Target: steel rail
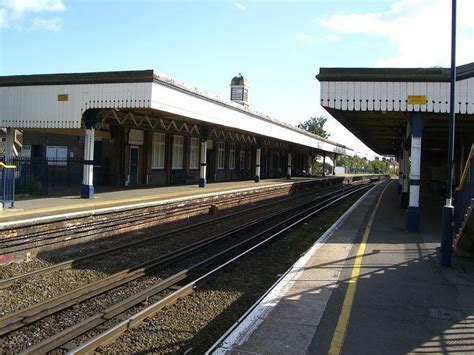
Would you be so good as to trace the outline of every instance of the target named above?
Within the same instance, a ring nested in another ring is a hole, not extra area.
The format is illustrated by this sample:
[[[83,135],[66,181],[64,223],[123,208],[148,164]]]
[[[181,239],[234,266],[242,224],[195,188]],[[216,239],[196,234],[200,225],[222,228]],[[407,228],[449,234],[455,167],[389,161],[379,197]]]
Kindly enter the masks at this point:
[[[129,269],[123,270],[114,274],[82,286],[53,298],[44,301],[33,305],[24,309],[8,314],[0,319],[0,336],[2,336],[38,321],[48,316],[66,309],[72,306],[85,301],[144,276],[154,271],[157,267],[167,265],[177,261],[180,261],[182,257],[201,252],[206,248],[213,244],[259,225],[285,213],[314,204],[314,200],[295,207],[290,207],[268,215],[264,217],[233,228],[224,232],[204,239],[159,257],[153,259]],[[339,193],[339,191],[316,197],[316,201],[326,197]]]
[[[80,233],[95,231],[98,228],[107,231],[116,228],[118,223],[123,224],[128,221],[134,222],[135,229],[139,229],[141,224],[147,224],[150,218],[157,220],[165,217],[186,215],[193,211],[202,210],[208,210],[209,206],[204,205],[199,207],[193,206],[184,206],[177,210],[169,207],[158,212],[154,211],[144,211],[143,207],[136,210],[143,210],[137,213],[129,213],[125,216],[119,215],[112,215],[104,221],[93,221],[85,225],[79,224],[69,227],[68,231],[73,231],[76,235],[72,235],[68,241],[82,238],[85,236]],[[0,249],[7,249],[14,248],[17,250],[24,250],[32,242],[30,240],[48,242],[47,245],[51,245],[65,240],[61,239],[61,235],[64,231],[64,227],[60,226],[48,229],[49,236],[43,237],[44,231],[36,232],[27,236],[11,237],[0,241]],[[227,199],[218,204],[224,205],[247,200],[252,201],[252,197],[256,196],[261,197],[274,196],[274,191],[270,190],[253,195],[245,196],[244,200],[241,196],[232,197]],[[140,223],[135,223],[138,221],[143,221]]]
[[[92,352],[99,346],[105,345],[116,339],[128,329],[135,327],[142,323],[144,319],[154,315],[162,309],[171,305],[181,298],[193,292],[194,288],[199,284],[225,267],[258,248],[280,236],[309,218],[347,197],[369,187],[370,186],[363,186],[337,196],[304,211],[257,234],[248,239],[255,239],[264,236],[269,233],[271,234],[261,241],[208,272],[175,291],[123,321],[66,353],[69,354],[88,354]],[[239,246],[236,245],[218,254],[227,254]],[[30,348],[36,352],[46,350],[43,348]],[[58,346],[58,347],[68,342],[73,339],[69,339]],[[103,322],[109,320],[109,317],[104,317]],[[214,259],[218,256],[214,256],[209,259]],[[33,353],[33,351],[24,353],[26,354]],[[240,243],[247,243],[247,240]],[[66,334],[59,334],[63,336]]]
[[[244,211],[239,211],[205,221],[199,222],[191,226],[180,227],[169,231],[124,244],[119,246],[107,249],[77,258],[61,262],[54,265],[42,268],[26,273],[3,279],[0,279],[0,290],[9,287],[15,282],[28,277],[50,273],[61,270],[67,270],[79,265],[83,265],[103,258],[118,251],[125,249],[160,238],[168,237],[174,234],[179,233],[219,221],[223,220],[271,206],[278,203],[289,201],[303,197],[298,195],[276,201],[273,201],[263,205],[252,207]],[[333,187],[318,190],[315,194],[333,189]]]
[[[293,216],[261,232],[257,233],[246,239],[198,263],[187,269],[181,271],[176,274],[171,276],[157,284],[134,295],[114,305],[92,317],[79,323],[32,347],[25,350],[25,354],[51,351],[66,343],[106,321],[111,319],[129,309],[139,304],[150,297],[172,286],[194,274],[199,269],[213,262],[219,258],[237,249],[271,231],[278,228],[287,223],[295,217]],[[297,214],[297,217],[309,212],[306,211],[328,204],[326,200]],[[339,198],[338,195],[333,197],[328,197],[328,200],[334,200]],[[352,192],[353,194],[359,190]]]

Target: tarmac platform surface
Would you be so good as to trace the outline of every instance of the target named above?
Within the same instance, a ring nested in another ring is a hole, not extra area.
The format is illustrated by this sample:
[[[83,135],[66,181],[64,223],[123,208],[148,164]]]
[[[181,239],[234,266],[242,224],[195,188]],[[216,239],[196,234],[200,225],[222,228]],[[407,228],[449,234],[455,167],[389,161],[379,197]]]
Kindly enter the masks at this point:
[[[226,335],[217,342],[213,352],[219,354],[398,354],[413,353],[439,354],[458,353],[474,353],[474,260],[455,257],[451,269],[439,266],[436,248],[440,245],[441,217],[441,203],[422,203],[421,233],[406,233],[406,210],[401,210],[397,182],[392,180],[389,184],[381,183],[349,210],[279,281]]]

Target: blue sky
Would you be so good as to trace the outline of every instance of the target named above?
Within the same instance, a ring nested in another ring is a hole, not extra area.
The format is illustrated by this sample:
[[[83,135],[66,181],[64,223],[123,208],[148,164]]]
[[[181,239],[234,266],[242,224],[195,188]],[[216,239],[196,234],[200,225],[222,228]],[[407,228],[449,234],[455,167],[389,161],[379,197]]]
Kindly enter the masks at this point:
[[[449,66],[449,47],[450,1],[446,0],[289,1],[230,1],[74,0],[0,0],[0,75],[43,73],[152,69],[225,98],[229,96],[229,82],[232,77],[240,72],[250,81],[249,100],[253,108],[295,125],[314,115],[329,116],[319,105],[319,82],[314,78],[320,67],[435,66]],[[459,11],[458,64],[474,61],[474,22],[467,14],[474,13],[473,0],[458,0]],[[370,151],[358,142],[331,118],[327,126],[332,139],[348,144],[358,151],[371,155]]]

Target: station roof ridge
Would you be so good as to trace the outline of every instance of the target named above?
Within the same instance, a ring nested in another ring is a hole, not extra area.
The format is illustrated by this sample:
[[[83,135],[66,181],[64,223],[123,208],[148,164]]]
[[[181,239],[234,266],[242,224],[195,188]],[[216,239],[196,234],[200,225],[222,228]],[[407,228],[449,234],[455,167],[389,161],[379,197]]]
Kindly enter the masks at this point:
[[[118,83],[141,83],[152,82],[163,84],[201,98],[245,113],[266,121],[292,130],[327,143],[349,150],[353,149],[343,144],[332,141],[314,134],[285,122],[279,120],[245,106],[220,97],[219,96],[200,89],[192,85],[176,80],[169,76],[158,72],[152,69],[144,70],[115,71],[97,72],[67,73],[41,74],[0,76],[0,87],[30,86],[51,85],[103,84]]]
[[[325,67],[320,69],[320,73],[315,76],[320,81],[386,81],[409,82],[450,82],[450,68],[437,67],[397,68],[381,68],[359,67]],[[465,64],[456,67],[456,80],[458,81],[474,77],[474,62]]]

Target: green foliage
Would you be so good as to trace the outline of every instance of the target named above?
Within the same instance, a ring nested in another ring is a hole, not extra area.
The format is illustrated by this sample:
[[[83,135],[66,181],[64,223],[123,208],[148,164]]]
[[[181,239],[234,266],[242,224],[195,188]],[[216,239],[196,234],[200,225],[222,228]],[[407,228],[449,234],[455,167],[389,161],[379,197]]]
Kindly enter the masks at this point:
[[[321,117],[311,117],[311,118],[302,123],[298,124],[297,127],[305,130],[309,132],[317,135],[323,138],[327,138],[331,135],[324,129],[324,126],[327,120],[327,118]]]
[[[388,174],[390,171],[389,167],[386,161],[376,158],[372,161],[369,161],[365,158],[360,157],[356,155],[354,156],[340,156],[337,161],[337,165],[342,166],[348,168],[348,173],[363,173],[384,174]]]

